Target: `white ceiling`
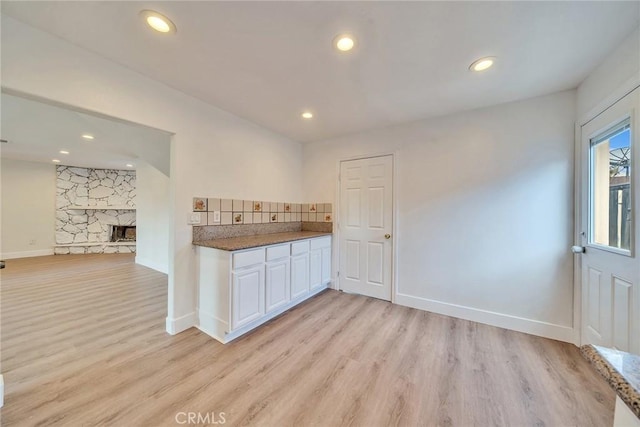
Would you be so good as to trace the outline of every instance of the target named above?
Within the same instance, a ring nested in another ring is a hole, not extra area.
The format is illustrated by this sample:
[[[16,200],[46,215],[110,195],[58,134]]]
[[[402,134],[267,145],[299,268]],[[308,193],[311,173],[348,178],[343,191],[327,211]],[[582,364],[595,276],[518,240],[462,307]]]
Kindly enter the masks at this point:
[[[2,2],[2,12],[79,45],[193,96],[295,139],[304,142],[535,96],[576,87],[601,60],[639,24],[640,2],[237,2],[133,2]],[[176,36],[159,35],[146,28],[137,14],[143,9],[154,9],[169,16],[178,27]],[[352,54],[340,54],[330,47],[333,36],[348,30],[357,36],[358,45]],[[496,66],[483,74],[468,72],[469,63],[487,54],[499,57]],[[313,121],[303,121],[299,115],[306,108],[316,113]]]
[[[61,160],[60,164],[67,165],[111,169],[128,169],[125,164],[133,164],[135,169],[139,161],[145,161],[169,177],[170,153],[170,134],[159,130],[105,118],[8,94],[4,93],[0,94],[2,139],[9,141],[0,145],[0,157],[30,161],[52,163],[53,158]],[[90,141],[82,138],[82,134],[91,134],[96,138]],[[60,154],[60,150],[70,151],[68,155]]]

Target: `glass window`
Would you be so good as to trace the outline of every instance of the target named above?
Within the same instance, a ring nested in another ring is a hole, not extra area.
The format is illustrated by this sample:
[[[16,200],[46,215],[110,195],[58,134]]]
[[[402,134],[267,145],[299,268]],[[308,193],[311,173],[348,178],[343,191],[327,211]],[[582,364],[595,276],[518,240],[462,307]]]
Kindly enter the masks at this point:
[[[632,214],[631,191],[631,137],[630,120],[627,119],[597,136],[591,139],[590,156],[590,237],[588,242],[628,251],[631,247],[631,226]]]

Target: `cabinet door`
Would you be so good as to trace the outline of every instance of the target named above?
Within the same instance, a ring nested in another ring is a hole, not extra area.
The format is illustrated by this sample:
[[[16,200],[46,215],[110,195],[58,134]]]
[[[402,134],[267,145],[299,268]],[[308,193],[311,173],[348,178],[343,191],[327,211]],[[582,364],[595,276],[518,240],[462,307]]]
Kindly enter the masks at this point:
[[[259,265],[240,270],[233,270],[232,322],[232,331],[261,317],[265,313],[264,290],[264,263]]]
[[[309,273],[310,289],[312,290],[316,289],[322,285],[322,249],[315,249],[310,251],[309,255],[310,275]]]
[[[331,279],[331,247],[322,248],[322,265],[321,269],[322,283],[326,284],[330,283]]]
[[[309,292],[309,253],[305,253],[297,255],[291,257],[291,300],[303,296]]]
[[[270,312],[286,304],[290,299],[290,262],[288,257],[279,261],[274,261],[266,263],[266,311]]]

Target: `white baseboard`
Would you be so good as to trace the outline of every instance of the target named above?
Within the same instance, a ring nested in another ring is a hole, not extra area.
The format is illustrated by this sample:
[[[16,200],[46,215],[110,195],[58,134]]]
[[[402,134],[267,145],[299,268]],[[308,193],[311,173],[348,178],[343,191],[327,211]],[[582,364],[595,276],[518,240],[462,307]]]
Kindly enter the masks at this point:
[[[177,318],[166,318],[166,330],[170,335],[175,335],[197,325],[197,316],[195,311]]]
[[[464,306],[418,297],[398,293],[396,294],[395,303],[405,306],[449,316],[525,333],[570,343],[577,345],[577,335],[575,330],[571,327],[563,326],[530,319]]]
[[[49,249],[45,249],[29,251],[9,252],[2,253],[0,256],[0,259],[6,260],[9,259],[23,258],[45,256],[54,255],[53,247]]]
[[[229,328],[228,323],[218,318],[212,314],[206,311],[202,310],[198,310],[198,329],[220,342],[225,343],[225,338],[226,332]]]
[[[168,274],[168,265],[160,263],[136,256],[135,259],[135,263],[152,269],[165,274]]]

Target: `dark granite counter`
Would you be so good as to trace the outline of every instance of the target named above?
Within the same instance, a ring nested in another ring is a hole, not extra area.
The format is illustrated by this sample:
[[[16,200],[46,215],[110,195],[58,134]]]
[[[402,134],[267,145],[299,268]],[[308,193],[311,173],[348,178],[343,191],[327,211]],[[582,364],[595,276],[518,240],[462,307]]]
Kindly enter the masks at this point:
[[[595,368],[605,379],[635,415],[640,419],[640,356],[608,348],[591,345],[585,345],[581,347],[581,353]]]
[[[330,236],[331,232],[299,231],[289,232],[265,234],[261,234],[245,236],[198,241],[192,243],[197,246],[207,247],[229,251],[233,251],[247,249],[300,240],[325,236]]]

